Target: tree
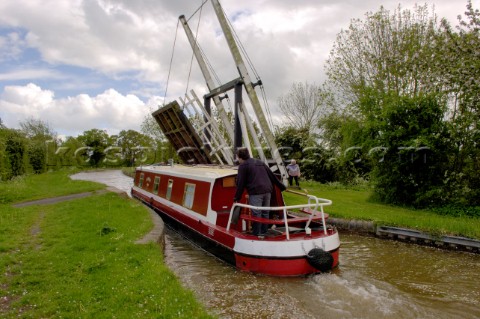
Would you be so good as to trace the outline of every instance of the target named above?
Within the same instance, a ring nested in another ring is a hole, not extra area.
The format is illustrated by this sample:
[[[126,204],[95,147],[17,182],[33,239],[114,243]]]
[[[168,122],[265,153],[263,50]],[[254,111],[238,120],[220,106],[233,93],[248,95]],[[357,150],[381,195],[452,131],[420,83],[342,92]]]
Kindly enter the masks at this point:
[[[32,139],[39,139],[44,140],[51,139],[57,136],[57,133],[52,129],[48,123],[38,119],[31,117],[19,123],[21,128],[21,131],[24,132],[26,137]]]
[[[320,118],[326,114],[327,108],[324,106],[328,103],[329,95],[319,87],[313,84],[305,83],[294,83],[288,93],[284,96],[278,99],[279,107],[283,115],[286,119],[287,125],[299,130],[307,130],[311,135],[317,127],[317,124]]]
[[[20,123],[21,131],[24,133],[28,140],[27,147],[27,152],[30,166],[31,166],[34,173],[41,173],[46,170],[47,152],[50,157],[54,157],[54,150],[48,148],[49,143],[54,143],[57,138],[57,134],[49,125],[49,124],[39,119],[30,118]]]
[[[144,135],[148,136],[154,140],[156,149],[155,158],[161,162],[165,162],[169,159],[173,159],[177,162],[180,161],[180,158],[173,147],[170,143],[165,137],[158,124],[151,114],[148,114],[144,119],[141,125],[141,131]]]
[[[275,135],[275,139],[279,150],[284,160],[296,159],[301,168],[302,176],[308,179],[311,179],[322,182],[328,182],[333,180],[334,176],[334,172],[333,167],[328,163],[331,156],[327,151],[316,142],[312,134],[311,135],[307,128],[299,129],[289,126],[281,128],[278,128]]]
[[[85,147],[82,152],[82,153],[86,159],[85,162],[87,162],[93,166],[98,167],[100,163],[105,157],[105,150],[109,145],[109,136],[104,130],[94,129],[82,132],[84,133],[77,137],[78,141],[79,141],[85,145]],[[76,151],[81,151],[80,149]]]
[[[133,166],[135,163],[140,164],[150,162],[152,162],[154,157],[155,151],[155,144],[154,140],[150,137],[133,130],[122,130],[119,134],[116,144],[120,147],[125,166]]]
[[[10,179],[17,176],[23,175],[26,172],[25,167],[26,145],[27,141],[24,135],[20,132],[16,130],[8,130],[8,128],[6,132],[5,147],[5,157],[7,169],[5,172],[4,179]]]
[[[158,124],[154,118],[151,114],[151,109],[149,113],[149,114],[146,115],[141,125],[141,133],[148,136],[157,141],[164,141],[165,137],[160,128]]]
[[[33,143],[29,140],[28,146],[27,153],[29,160],[29,164],[31,165],[32,169],[35,174],[39,174],[45,171],[46,167],[46,146],[41,144]]]
[[[445,104],[438,104],[439,99],[434,95],[422,95],[415,97],[398,96],[396,92],[378,95],[376,90],[371,90],[372,94],[359,102],[366,105],[369,110],[373,104],[378,106],[373,109],[381,109],[381,114],[376,114],[375,118],[369,121],[365,131],[372,137],[369,141],[369,154],[373,169],[372,173],[375,194],[383,202],[395,204],[410,205],[417,207],[425,207],[445,204],[440,200],[445,199],[443,192],[444,182],[443,177],[448,164],[448,155],[450,151],[449,138],[447,127],[443,119]]]
[[[467,22],[459,16],[458,32],[454,31],[446,20],[442,20],[442,27],[443,33],[437,37],[437,52],[434,67],[434,74],[439,80],[448,95],[450,103],[449,121],[452,141],[454,149],[450,154],[450,168],[446,175],[449,187],[443,192],[450,197],[452,201],[469,203],[471,205],[480,205],[480,177],[478,173],[480,169],[480,130],[478,124],[480,120],[480,13],[478,9],[474,9],[471,1],[468,1],[466,15]]]
[[[445,133],[446,96],[450,85],[447,80],[449,76],[441,57],[444,52],[442,48],[447,41],[438,24],[435,15],[430,15],[426,6],[415,6],[414,11],[397,9],[393,14],[381,7],[377,13],[367,13],[365,20],[352,20],[350,27],[339,34],[327,62],[328,86],[335,89],[336,97],[349,106],[343,115],[348,120],[335,130],[330,130],[330,137],[335,137],[332,144],[340,145],[343,163],[339,166],[345,168],[354,163],[357,170],[359,163],[370,163],[361,169],[373,168],[372,177],[378,197],[384,202],[420,206],[441,200],[447,183],[443,178],[449,165],[447,154],[452,150],[449,144],[453,135]],[[411,150],[429,150],[429,156],[435,158],[435,163],[420,164],[420,155]],[[323,128],[333,128],[334,122],[323,121]],[[405,156],[413,156],[414,161],[400,160]],[[346,154],[352,150],[350,159]]]
[[[53,166],[57,167],[68,166],[84,166],[89,160],[86,154],[86,146],[82,141],[75,137],[68,136],[64,141],[56,143],[55,148],[56,149]]]
[[[334,177],[335,180],[345,184],[354,184],[360,179],[368,179],[371,168],[371,162],[369,161],[368,146],[369,134],[367,129],[366,122],[351,114],[344,110],[336,110],[320,120],[319,127],[322,132],[322,137],[321,144],[325,149],[329,150],[330,157],[328,161],[329,168],[335,172]]]
[[[415,96],[423,92],[436,91],[436,79],[432,78],[429,69],[432,48],[437,30],[435,15],[429,16],[427,5],[415,7],[415,11],[401,10],[400,5],[393,14],[381,7],[377,13],[367,13],[365,21],[358,19],[352,20],[348,30],[343,30],[338,35],[327,61],[326,70],[330,87],[334,88],[334,92],[347,104],[351,105],[361,98],[364,88],[374,89],[380,92],[395,92],[399,95],[410,96]]]

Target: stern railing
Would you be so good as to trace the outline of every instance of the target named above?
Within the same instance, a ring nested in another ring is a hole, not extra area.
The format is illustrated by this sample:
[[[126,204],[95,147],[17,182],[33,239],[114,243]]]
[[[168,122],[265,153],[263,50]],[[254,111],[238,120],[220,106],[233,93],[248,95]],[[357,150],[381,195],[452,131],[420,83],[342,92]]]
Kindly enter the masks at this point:
[[[249,217],[248,220],[265,224],[271,224],[278,225],[285,224],[285,232],[287,240],[290,240],[289,227],[289,223],[291,224],[299,221],[300,218],[291,217],[289,218],[287,214],[289,210],[300,209],[305,213],[309,214],[309,218],[306,220],[305,231],[307,235],[311,235],[311,228],[309,227],[314,217],[316,212],[320,212],[324,232],[327,236],[327,229],[325,219],[324,206],[328,206],[332,204],[332,201],[327,199],[321,198],[311,195],[307,195],[308,199],[308,203],[306,204],[285,206],[274,206],[266,207],[256,206],[240,203],[234,203],[230,211],[227,227],[227,231],[229,231],[234,213],[236,207],[259,210],[278,211],[283,211],[283,221],[257,217]],[[240,219],[246,220],[246,218],[240,214]]]

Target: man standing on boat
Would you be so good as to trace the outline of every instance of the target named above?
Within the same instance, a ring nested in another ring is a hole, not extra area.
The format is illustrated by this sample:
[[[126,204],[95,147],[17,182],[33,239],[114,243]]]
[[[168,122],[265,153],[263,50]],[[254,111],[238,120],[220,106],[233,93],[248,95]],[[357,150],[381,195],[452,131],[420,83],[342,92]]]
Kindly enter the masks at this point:
[[[268,166],[260,160],[251,158],[248,149],[244,148],[237,149],[237,156],[239,163],[237,179],[236,184],[237,188],[234,199],[234,203],[240,200],[244,190],[247,189],[249,205],[260,207],[269,207],[270,203],[271,195],[274,189],[274,185],[277,185],[282,192],[287,188],[282,182],[278,180]],[[264,235],[268,229],[268,224],[254,222],[252,226],[252,234],[257,236]],[[264,210],[252,209],[252,214],[254,217],[269,218],[269,210]]]

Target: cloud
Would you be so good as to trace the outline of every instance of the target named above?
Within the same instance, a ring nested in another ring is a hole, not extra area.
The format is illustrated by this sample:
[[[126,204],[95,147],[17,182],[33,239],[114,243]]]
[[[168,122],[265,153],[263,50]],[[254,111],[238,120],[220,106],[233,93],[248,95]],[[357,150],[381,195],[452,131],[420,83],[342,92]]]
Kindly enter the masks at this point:
[[[66,77],[56,70],[49,69],[45,69],[39,68],[41,69],[19,69],[4,73],[0,73],[0,81],[4,81],[8,80],[13,81],[21,80],[44,79],[61,79]]]
[[[190,26],[213,68],[210,72],[220,79],[218,86],[239,77],[231,55],[210,2],[206,2],[201,10],[196,11],[203,1],[181,0],[114,0],[1,0],[0,5],[0,61],[4,66],[0,78],[4,85],[0,103],[0,118],[11,127],[29,115],[46,120],[58,131],[74,135],[90,128],[108,129],[115,133],[122,129],[137,128],[150,107],[156,108],[165,95],[168,102],[181,96],[193,88],[200,97],[207,92],[205,81],[195,60],[192,62],[192,51],[182,28],[177,23],[179,15],[184,14],[189,20]],[[381,7],[377,0],[354,1],[310,0],[221,0],[224,10],[228,15],[240,40],[264,84],[272,115],[277,118],[276,99],[286,94],[294,82],[322,83],[325,77],[323,67],[337,34],[348,27],[351,19],[364,17],[366,12],[375,12]],[[435,11],[439,17],[447,17],[452,23],[456,22],[456,15],[464,13],[467,0],[462,4],[449,0],[435,0]],[[383,0],[381,5],[392,11],[398,7],[398,0]],[[412,9],[417,0],[403,0],[402,8]],[[473,0],[474,7],[479,8],[480,0]],[[250,71],[251,80],[256,81],[254,72]]]
[[[20,33],[13,31],[0,36],[0,62],[7,60],[16,59],[22,52],[25,46],[25,42],[24,42]]]
[[[73,97],[55,99],[54,92],[44,89],[32,83],[25,86],[6,86],[0,96],[0,116],[7,127],[19,127],[19,123],[29,118],[39,119],[47,123],[60,134],[65,135],[76,136],[84,131],[95,128],[100,129],[107,129],[109,135],[117,134],[122,130],[132,129],[139,131],[142,121],[156,101],[152,100],[147,103],[142,102],[136,95],[123,95],[112,89],[107,90],[99,95],[92,97],[84,93]]]

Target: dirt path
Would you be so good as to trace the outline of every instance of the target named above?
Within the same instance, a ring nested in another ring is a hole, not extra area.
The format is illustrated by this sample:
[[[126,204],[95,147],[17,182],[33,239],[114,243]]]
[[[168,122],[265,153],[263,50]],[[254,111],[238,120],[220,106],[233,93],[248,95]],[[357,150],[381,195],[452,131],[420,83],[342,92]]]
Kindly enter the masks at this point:
[[[47,198],[38,200],[23,202],[11,205],[17,208],[29,206],[34,205],[43,205],[54,204],[60,202],[86,197],[90,196],[94,194],[101,194],[106,193],[108,189],[107,187],[107,190],[101,190],[93,192],[87,192],[68,195],[50,198]]]

